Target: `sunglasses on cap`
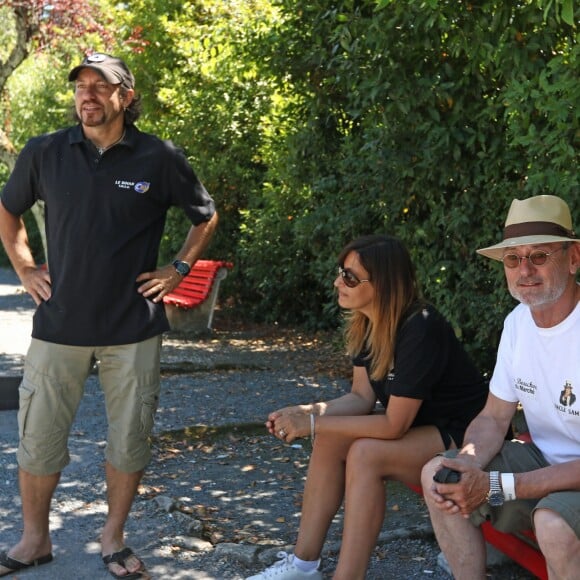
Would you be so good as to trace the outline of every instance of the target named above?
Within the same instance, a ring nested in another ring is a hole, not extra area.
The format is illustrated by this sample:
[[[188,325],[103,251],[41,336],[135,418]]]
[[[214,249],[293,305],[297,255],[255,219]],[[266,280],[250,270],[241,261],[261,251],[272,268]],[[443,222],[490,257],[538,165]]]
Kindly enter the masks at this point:
[[[547,252],[540,250],[533,251],[528,256],[519,256],[513,253],[505,254],[502,258],[505,267],[512,269],[517,267],[521,264],[522,260],[526,259],[535,266],[541,266],[545,264],[550,256],[563,249],[563,246],[552,252]]]
[[[350,288],[354,288],[364,282],[370,282],[370,279],[359,279],[350,269],[346,269],[339,265],[338,270],[338,274],[342,279],[345,285]]]

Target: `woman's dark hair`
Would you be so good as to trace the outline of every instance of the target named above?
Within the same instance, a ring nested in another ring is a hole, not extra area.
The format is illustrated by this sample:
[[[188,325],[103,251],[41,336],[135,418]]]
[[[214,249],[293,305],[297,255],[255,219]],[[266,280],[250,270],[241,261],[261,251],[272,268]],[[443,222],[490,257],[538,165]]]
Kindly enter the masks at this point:
[[[368,349],[371,361],[371,378],[377,380],[385,377],[392,368],[396,336],[401,322],[408,314],[412,306],[422,299],[414,267],[408,250],[399,239],[388,235],[377,234],[360,237],[349,243],[341,252],[338,259],[339,266],[343,266],[347,256],[352,252],[356,253],[360,263],[367,272],[375,293],[374,301],[370,318],[359,312],[353,312],[349,315],[346,329],[347,349],[351,356],[355,356],[364,349]]]

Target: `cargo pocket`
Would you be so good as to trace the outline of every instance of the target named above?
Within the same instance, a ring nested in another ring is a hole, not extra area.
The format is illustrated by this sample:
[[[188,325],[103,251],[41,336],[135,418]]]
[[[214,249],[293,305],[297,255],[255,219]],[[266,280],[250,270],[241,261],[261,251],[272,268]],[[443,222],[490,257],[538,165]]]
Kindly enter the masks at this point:
[[[25,434],[30,411],[31,404],[34,396],[37,390],[35,386],[27,382],[25,377],[21,383],[18,390],[19,392],[19,403],[18,420],[19,438],[22,440]]]
[[[154,395],[150,395],[142,397],[141,410],[141,432],[146,438],[151,434],[153,427],[155,414],[157,410],[159,398]]]

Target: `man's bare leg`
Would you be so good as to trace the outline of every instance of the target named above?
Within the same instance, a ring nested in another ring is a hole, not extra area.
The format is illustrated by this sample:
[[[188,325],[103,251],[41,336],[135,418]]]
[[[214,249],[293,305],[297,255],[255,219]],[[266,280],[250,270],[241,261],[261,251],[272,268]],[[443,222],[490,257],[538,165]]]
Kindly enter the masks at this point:
[[[430,494],[425,492],[433,486],[433,475],[439,466],[441,458],[430,461],[423,469],[422,476],[422,483],[425,499],[430,515],[434,531],[440,547],[450,566],[455,580],[486,580],[486,550],[485,541],[481,530],[473,525],[469,519],[465,518],[460,514],[451,515],[438,508],[436,503]]]
[[[545,556],[550,580],[572,580],[578,577],[578,572],[580,568],[580,541],[568,523],[557,513],[548,509],[538,509],[534,514],[534,527],[539,546]]]
[[[26,563],[49,554],[52,548],[49,529],[49,515],[52,496],[60,478],[60,473],[43,476],[36,476],[19,468],[19,482],[22,505],[23,527],[23,533],[19,542],[8,551],[8,555],[15,560]],[[7,569],[0,566],[0,575],[7,572]]]
[[[124,548],[124,527],[140,482],[143,475],[143,471],[127,473],[118,470],[107,462],[106,469],[108,512],[107,519],[102,531],[101,538],[102,552],[103,556],[110,555]],[[142,564],[136,556],[130,556],[126,561],[126,568],[114,563],[109,564],[110,571],[123,575],[125,568],[129,573],[135,572],[142,568]]]

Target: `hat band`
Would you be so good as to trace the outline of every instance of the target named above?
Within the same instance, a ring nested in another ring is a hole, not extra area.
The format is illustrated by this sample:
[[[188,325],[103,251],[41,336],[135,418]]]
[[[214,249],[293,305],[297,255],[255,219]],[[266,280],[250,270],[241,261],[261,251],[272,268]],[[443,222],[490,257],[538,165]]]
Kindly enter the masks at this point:
[[[552,222],[547,222],[538,221],[534,222],[527,222],[505,226],[503,238],[505,240],[513,238],[535,235],[548,235],[575,239],[576,237],[574,232]]]

